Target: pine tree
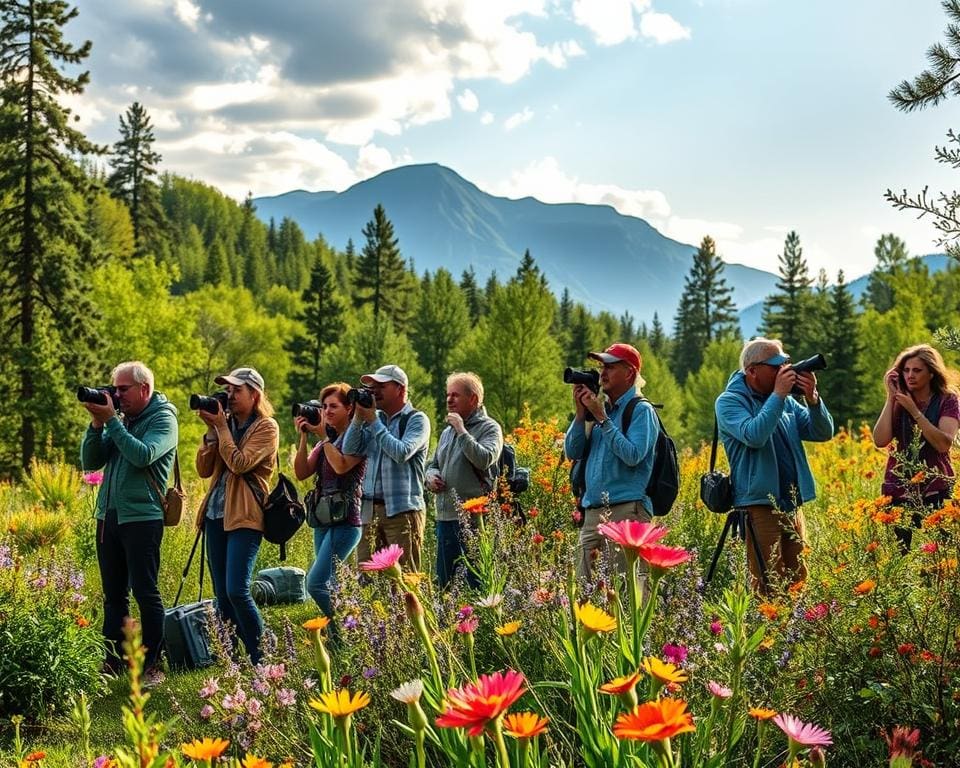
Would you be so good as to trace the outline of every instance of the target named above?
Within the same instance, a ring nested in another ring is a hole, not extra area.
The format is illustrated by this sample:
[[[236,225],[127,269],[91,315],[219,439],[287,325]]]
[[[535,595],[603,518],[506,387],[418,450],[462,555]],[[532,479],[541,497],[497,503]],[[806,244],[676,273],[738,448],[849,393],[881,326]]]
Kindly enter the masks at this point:
[[[776,284],[776,292],[764,300],[760,332],[767,337],[780,339],[785,349],[794,354],[806,345],[807,330],[810,326],[811,292],[812,279],[809,275],[807,262],[803,257],[799,237],[793,230],[786,237],[783,252],[778,256],[780,277]]]
[[[320,377],[325,350],[337,343],[345,329],[346,304],[339,294],[332,273],[318,253],[311,271],[309,286],[302,292],[303,310],[296,318],[302,325],[305,332],[294,337],[284,348],[292,355],[293,368],[287,378],[291,392],[295,397],[306,399],[317,397],[323,384]]]
[[[243,203],[241,224],[237,239],[238,256],[243,266],[243,285],[259,298],[265,295],[268,285],[267,271],[268,263],[268,254],[266,232],[264,226],[256,217],[256,208],[253,202],[252,193],[248,193]]]
[[[57,102],[58,97],[81,95],[90,78],[86,71],[72,78],[65,75],[62,68],[79,66],[90,53],[90,41],[77,48],[63,38],[62,28],[78,14],[63,1],[21,0],[0,5],[0,197],[4,202],[0,215],[0,303],[4,308],[2,334],[5,355],[0,374],[17,393],[14,419],[9,421],[19,432],[19,463],[26,469],[36,451],[39,427],[60,438],[53,426],[60,422],[64,370],[79,378],[88,370],[92,310],[85,288],[90,242],[78,202],[89,189],[88,179],[73,159],[102,151],[71,126],[70,111]]]
[[[593,320],[583,304],[577,303],[573,309],[569,332],[569,338],[566,349],[565,360],[565,365],[578,368],[584,366],[587,362],[589,352],[595,351],[597,344],[595,337]]]
[[[876,266],[869,276],[868,284],[862,299],[864,306],[871,306],[882,314],[893,308],[895,299],[894,282],[895,278],[906,270],[909,262],[909,254],[903,240],[893,234],[884,234],[879,238],[874,250],[877,262]]]
[[[694,256],[690,271],[686,279],[675,322],[674,347],[674,372],[681,383],[701,365],[704,347],[713,340],[725,338],[739,338],[739,326],[731,289],[723,276],[725,263],[716,255],[716,245],[711,237],[706,236]]]
[[[568,332],[572,321],[572,316],[574,307],[574,303],[572,299],[568,288],[564,286],[559,304],[557,316],[558,320],[557,323],[561,332]]]
[[[499,279],[495,270],[493,270],[489,276],[484,288],[484,305],[489,311],[490,303],[500,287]]]
[[[405,267],[391,221],[388,218],[382,205],[378,204],[374,210],[374,218],[367,223],[362,232],[366,239],[358,265],[355,283],[356,291],[354,302],[357,307],[372,304],[374,320],[379,320],[381,313],[390,318],[395,324],[402,325],[407,318],[403,317],[403,288],[407,284]]]
[[[826,328],[824,353],[829,368],[817,374],[819,391],[834,418],[836,425],[844,425],[866,415],[861,412],[864,396],[862,377],[862,365],[860,359],[862,347],[859,337],[855,303],[851,294],[844,281],[844,272],[840,270],[837,281],[830,291],[830,315]]]
[[[485,298],[478,285],[475,272],[472,265],[468,269],[463,271],[459,285],[464,294],[470,319],[471,325],[475,326],[479,321],[485,311]]]
[[[231,285],[232,279],[228,257],[222,239],[217,238],[207,250],[207,257],[204,275],[204,283],[211,285]]]
[[[648,342],[651,350],[657,357],[661,357],[665,356],[667,344],[667,339],[661,322],[657,312],[655,312],[648,338]]]
[[[629,311],[625,311],[619,318],[619,329],[618,336],[619,340],[626,343],[635,344],[639,339],[640,333],[635,324],[635,319]]]
[[[427,272],[421,283],[421,299],[419,309],[415,316],[411,338],[420,363],[430,376],[431,384],[431,396],[435,399],[437,413],[445,413],[446,377],[451,371],[451,361],[454,348],[467,334],[471,326],[471,322],[463,293],[447,270],[440,268],[432,278]]]
[[[159,189],[155,180],[161,155],[152,149],[155,138],[149,115],[139,102],[134,102],[120,118],[120,129],[121,139],[114,144],[110,164],[113,170],[107,180],[107,185],[112,195],[126,203],[130,211],[134,234],[135,253],[139,256],[144,254],[150,244],[162,231],[162,210],[159,203]]]
[[[521,262],[514,279],[522,281],[529,276],[536,278],[545,290],[547,286],[546,276],[541,271],[531,254],[529,249],[525,249],[524,255]]]

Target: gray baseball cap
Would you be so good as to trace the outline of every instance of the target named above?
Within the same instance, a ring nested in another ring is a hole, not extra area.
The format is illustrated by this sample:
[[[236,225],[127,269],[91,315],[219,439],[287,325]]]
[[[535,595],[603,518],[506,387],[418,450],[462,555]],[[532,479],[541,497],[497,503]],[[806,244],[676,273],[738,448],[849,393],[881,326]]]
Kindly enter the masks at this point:
[[[405,372],[397,365],[383,365],[373,373],[361,376],[361,383],[369,385],[375,382],[380,383],[391,381],[398,383],[406,387],[408,386],[408,378]]]
[[[248,385],[262,393],[265,386],[263,377],[256,369],[249,367],[233,369],[228,375],[221,375],[215,378],[215,383],[222,385],[230,384],[235,386]]]

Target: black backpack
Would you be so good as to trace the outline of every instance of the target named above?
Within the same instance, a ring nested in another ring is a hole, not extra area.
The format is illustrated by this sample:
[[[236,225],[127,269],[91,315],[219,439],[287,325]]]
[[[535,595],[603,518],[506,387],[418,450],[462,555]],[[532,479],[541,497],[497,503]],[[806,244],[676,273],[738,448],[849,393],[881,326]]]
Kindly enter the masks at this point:
[[[645,401],[651,405],[658,425],[658,433],[654,448],[654,460],[650,479],[646,488],[646,494],[651,500],[651,513],[655,516],[662,516],[668,514],[679,493],[679,465],[676,447],[674,442],[667,432],[657,411],[662,405],[653,403],[646,398],[637,396],[631,399],[624,409],[621,422],[621,432],[626,434],[638,402]],[[573,462],[570,472],[571,489],[579,504],[585,491],[585,479],[586,463],[591,442],[587,441],[583,457]]]

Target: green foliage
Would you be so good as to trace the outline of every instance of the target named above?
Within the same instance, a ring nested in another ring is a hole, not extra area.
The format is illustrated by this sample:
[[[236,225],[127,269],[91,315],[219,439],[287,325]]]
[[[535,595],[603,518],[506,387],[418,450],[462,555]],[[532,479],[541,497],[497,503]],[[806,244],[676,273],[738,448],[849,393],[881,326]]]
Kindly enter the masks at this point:
[[[470,327],[470,318],[463,291],[453,280],[452,274],[441,268],[434,276],[425,275],[422,282],[419,310],[414,318],[411,340],[417,352],[419,361],[429,374],[431,380],[429,394],[433,397],[437,413],[445,412],[446,386],[446,376],[452,372],[451,359],[454,350],[467,334]]]
[[[782,340],[785,349],[795,354],[807,345],[806,331],[810,326],[812,303],[811,285],[813,281],[809,276],[807,263],[803,257],[799,237],[794,230],[786,236],[783,253],[779,256],[780,268],[780,278],[776,285],[776,292],[764,300],[761,335]]]
[[[828,362],[828,368],[818,374],[818,387],[837,425],[855,425],[860,417],[871,417],[872,412],[865,411],[863,402],[864,384],[861,376],[862,366],[861,361],[862,347],[858,330],[854,301],[847,287],[841,270],[830,293],[829,312],[822,320],[825,342],[821,350]]]
[[[383,206],[378,204],[374,210],[374,218],[367,223],[363,230],[366,241],[358,263],[355,278],[356,293],[353,301],[358,308],[371,304],[375,320],[379,320],[382,315],[390,319],[397,329],[402,330],[409,318],[407,312],[409,308],[403,297],[403,288],[407,283],[405,266],[402,259],[392,223],[387,216]]]
[[[683,436],[686,444],[695,446],[712,438],[715,415],[714,406],[716,399],[726,386],[731,374],[739,368],[739,357],[742,345],[739,341],[732,339],[722,339],[711,342],[703,352],[704,363],[697,371],[689,376],[683,386],[684,424]]]
[[[866,306],[870,306],[882,313],[890,310],[893,306],[896,298],[892,281],[907,268],[908,256],[906,245],[900,238],[891,233],[883,235],[878,239],[874,252],[878,264],[870,274],[867,287],[862,300]]]

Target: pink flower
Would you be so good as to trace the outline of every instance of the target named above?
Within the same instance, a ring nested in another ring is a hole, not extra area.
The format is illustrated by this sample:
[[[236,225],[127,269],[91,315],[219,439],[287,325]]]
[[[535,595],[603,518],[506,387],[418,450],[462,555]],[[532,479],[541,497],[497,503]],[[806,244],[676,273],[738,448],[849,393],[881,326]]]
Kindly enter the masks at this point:
[[[832,746],[832,740],[830,732],[817,725],[805,723],[789,714],[780,713],[772,721],[785,733],[792,744],[803,747]]]
[[[671,644],[663,644],[662,651],[663,660],[680,666],[687,658],[688,652],[684,646]]]
[[[456,627],[456,632],[463,634],[469,634],[475,632],[480,621],[475,617],[462,620]]]
[[[464,604],[459,610],[457,614],[457,619],[462,620],[467,619],[471,617],[474,611],[473,607],[469,604]]]
[[[253,717],[259,715],[262,710],[262,704],[257,698],[251,698],[247,703],[247,712]]]
[[[210,718],[214,713],[214,708],[209,704],[205,704],[201,709],[199,714],[201,718],[205,720]]]
[[[707,684],[708,689],[713,696],[719,699],[729,699],[732,695],[732,690],[729,688],[711,680]]]
[[[390,576],[400,577],[401,573],[399,562],[404,553],[403,548],[396,544],[392,544],[387,547],[377,551],[372,555],[371,559],[360,564],[360,568],[365,571],[387,571]]]
[[[204,699],[209,698],[220,690],[217,678],[211,678],[204,681],[204,685],[199,692],[199,696]]]
[[[711,633],[715,635],[719,635],[723,632],[723,628],[722,624],[719,620],[715,619],[711,623],[709,627]]]
[[[668,532],[667,528],[656,526],[650,523],[633,520],[623,520],[625,521],[602,523],[597,530],[604,536],[620,546],[625,550],[630,550],[638,554],[641,547],[652,545],[664,538]]]
[[[83,474],[82,478],[84,483],[91,486],[98,486],[102,484],[104,476],[103,471],[92,471]]]
[[[926,542],[921,545],[920,549],[925,553],[932,554],[938,552],[938,546],[937,542],[930,541],[932,542]]]
[[[648,563],[654,576],[661,575],[668,570],[689,560],[691,556],[689,552],[682,548],[656,544],[651,544],[639,547],[639,556]]]
[[[804,617],[807,621],[813,622],[821,619],[825,617],[829,614],[829,607],[824,603],[820,603],[805,612]]]
[[[278,703],[282,706],[287,707],[292,706],[296,700],[296,694],[292,689],[282,688],[277,691],[276,695]]]
[[[488,723],[501,716],[526,690],[524,686],[525,677],[512,669],[487,675],[480,675],[478,682],[468,682],[459,689],[449,688],[445,700],[446,709],[435,721],[439,727],[467,728],[470,736],[477,736],[481,734]]]

